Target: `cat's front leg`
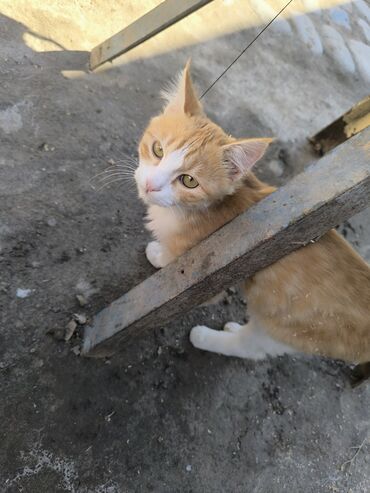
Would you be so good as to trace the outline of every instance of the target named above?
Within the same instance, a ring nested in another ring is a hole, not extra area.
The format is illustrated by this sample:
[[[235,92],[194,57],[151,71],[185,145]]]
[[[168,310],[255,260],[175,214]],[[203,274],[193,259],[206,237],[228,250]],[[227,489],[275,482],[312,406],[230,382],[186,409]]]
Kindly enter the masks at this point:
[[[149,242],[145,250],[147,259],[153,266],[157,268],[161,268],[165,266],[171,262],[174,258],[166,248],[161,245],[158,241]]]

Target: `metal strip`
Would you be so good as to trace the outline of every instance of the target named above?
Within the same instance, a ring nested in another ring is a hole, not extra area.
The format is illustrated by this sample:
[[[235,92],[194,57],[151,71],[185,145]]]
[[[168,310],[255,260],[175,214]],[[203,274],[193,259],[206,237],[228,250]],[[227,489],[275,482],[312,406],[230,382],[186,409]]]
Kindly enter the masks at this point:
[[[97,46],[91,51],[90,58],[90,68],[93,70],[105,62],[110,61],[135,47],[204,6],[214,0],[166,0],[159,5],[113,36]]]

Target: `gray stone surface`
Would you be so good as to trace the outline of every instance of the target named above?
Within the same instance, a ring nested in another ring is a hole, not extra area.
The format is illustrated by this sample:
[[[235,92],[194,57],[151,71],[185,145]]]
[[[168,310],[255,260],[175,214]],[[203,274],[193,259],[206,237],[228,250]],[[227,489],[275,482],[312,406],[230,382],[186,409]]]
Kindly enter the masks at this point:
[[[84,70],[88,54],[78,51],[35,52],[24,43],[30,28],[4,15],[0,17],[0,197],[0,395],[0,490],[6,492],[46,493],[221,492],[341,492],[364,493],[369,492],[369,474],[370,388],[367,384],[353,389],[349,386],[349,367],[339,362],[307,357],[279,358],[258,364],[196,351],[188,342],[189,329],[197,322],[220,328],[226,320],[243,321],[246,309],[237,291],[229,293],[228,301],[195,308],[189,315],[165,327],[156,327],[110,361],[77,358],[79,339],[75,334],[68,344],[46,333],[61,331],[77,312],[91,315],[153,272],[143,255],[148,236],[143,227],[144,210],[130,184],[115,184],[98,192],[92,189],[88,180],[107,166],[109,160],[135,156],[136,144],[149,117],[161,107],[157,96],[164,83],[192,56],[194,77],[199,87],[204,90],[255,33],[253,29],[125,65],[116,62],[109,70],[75,79],[65,79],[61,71]],[[276,135],[277,141],[258,171],[262,177],[276,184],[282,184],[314,158],[305,140],[368,94],[368,85],[361,79],[331,71],[331,59],[314,56],[291,36],[276,33],[263,36],[204,100],[209,113],[232,134],[247,136]],[[370,261],[370,229],[369,210],[339,228],[361,253]],[[101,6],[103,20],[110,12]]]

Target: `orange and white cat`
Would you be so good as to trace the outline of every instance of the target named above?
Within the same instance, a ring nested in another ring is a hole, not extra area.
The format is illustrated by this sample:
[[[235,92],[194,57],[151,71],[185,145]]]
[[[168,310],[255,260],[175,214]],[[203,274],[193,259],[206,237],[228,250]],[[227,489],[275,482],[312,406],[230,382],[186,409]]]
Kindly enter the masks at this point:
[[[275,190],[258,180],[250,170],[263,155],[272,139],[234,139],[205,116],[191,81],[188,63],[174,87],[165,94],[167,102],[162,113],[151,120],[139,145],[139,164],[135,176],[140,197],[148,206],[148,227],[155,239],[146,247],[146,255],[150,263],[158,268],[166,265],[236,216]],[[322,355],[354,362],[370,361],[370,268],[340,235],[331,230],[318,241],[294,252],[259,272],[245,282],[245,291],[248,303],[249,321],[245,326],[229,321],[222,332],[198,325],[191,330],[190,339],[193,345],[201,349],[233,356],[256,359],[298,351]]]

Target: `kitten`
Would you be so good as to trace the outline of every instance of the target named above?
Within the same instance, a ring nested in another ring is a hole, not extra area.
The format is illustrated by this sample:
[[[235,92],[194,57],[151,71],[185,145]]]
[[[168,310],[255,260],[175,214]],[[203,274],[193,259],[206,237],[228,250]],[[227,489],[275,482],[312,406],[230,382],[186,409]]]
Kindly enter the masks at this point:
[[[196,95],[189,75],[189,61],[177,82],[165,95],[167,103],[162,113],[151,120],[139,145],[139,165],[135,174],[139,195],[148,206],[148,227],[155,239],[146,247],[146,256],[153,266],[160,268],[166,265],[236,216],[275,190],[257,179],[251,171],[252,167],[263,155],[272,139],[266,138],[236,139],[226,134],[222,129],[207,118]],[[227,323],[222,332],[198,325],[191,330],[190,339],[193,345],[201,349],[238,357],[257,359],[298,351],[317,354],[359,363],[370,361],[370,268],[336,231],[330,231],[319,240],[288,255],[245,281],[245,292],[248,302],[249,322],[243,326],[233,322]]]

